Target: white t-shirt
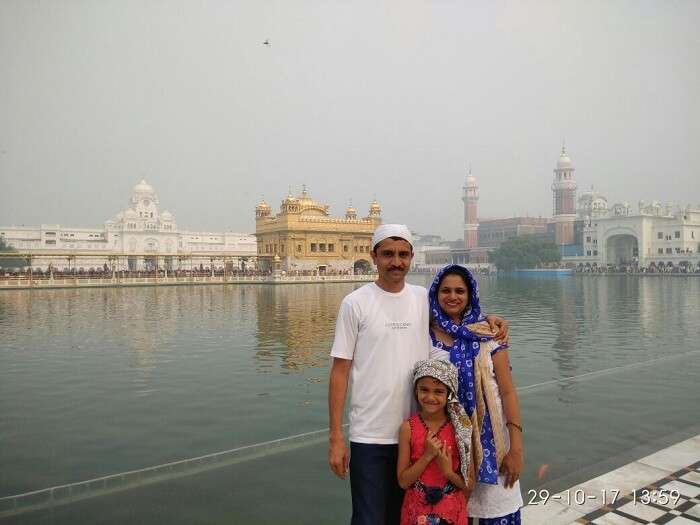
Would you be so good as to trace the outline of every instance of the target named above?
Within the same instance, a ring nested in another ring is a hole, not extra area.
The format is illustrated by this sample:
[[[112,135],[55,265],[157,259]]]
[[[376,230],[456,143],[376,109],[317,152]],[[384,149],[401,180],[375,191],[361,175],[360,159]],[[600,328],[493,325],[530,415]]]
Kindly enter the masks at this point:
[[[376,444],[397,444],[400,424],[410,415],[413,394],[412,374],[415,362],[429,358],[432,347],[428,331],[429,314],[427,292],[425,288],[407,283],[399,293],[386,292],[373,282],[354,291],[344,298],[339,309],[331,357],[353,360],[350,373],[349,439],[354,442]]]

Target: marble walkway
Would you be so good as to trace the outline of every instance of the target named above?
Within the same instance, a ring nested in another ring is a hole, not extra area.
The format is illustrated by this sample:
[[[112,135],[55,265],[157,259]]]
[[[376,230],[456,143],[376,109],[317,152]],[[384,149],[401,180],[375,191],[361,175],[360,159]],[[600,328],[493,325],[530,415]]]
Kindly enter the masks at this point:
[[[576,524],[621,525],[653,524],[660,525],[681,525],[700,524],[700,435],[698,435],[600,476],[549,497],[545,493],[537,504],[533,503],[523,509],[523,525],[572,525]]]

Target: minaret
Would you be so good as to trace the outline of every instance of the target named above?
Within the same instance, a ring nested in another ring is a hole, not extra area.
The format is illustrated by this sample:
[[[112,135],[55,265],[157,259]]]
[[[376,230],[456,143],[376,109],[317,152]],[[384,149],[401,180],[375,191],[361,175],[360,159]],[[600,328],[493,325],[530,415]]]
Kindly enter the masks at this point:
[[[574,168],[570,159],[566,152],[565,146],[563,145],[560,157],[557,162],[557,166],[554,170],[554,180],[552,185],[553,197],[553,215],[552,219],[555,224],[555,242],[559,245],[571,245],[575,243],[574,234],[574,223],[576,219],[576,215],[575,202],[577,185],[573,177]]]
[[[463,188],[463,195],[462,199],[464,204],[464,244],[466,249],[476,248],[478,245],[478,218],[477,214],[478,192],[478,188],[475,177],[472,175],[470,166]]]
[[[467,179],[462,187],[462,201],[464,204],[464,248],[476,248],[479,244],[479,238],[478,234],[479,222],[476,205],[479,201],[479,188],[476,184],[476,179],[472,174],[472,170],[470,166],[467,175]]]

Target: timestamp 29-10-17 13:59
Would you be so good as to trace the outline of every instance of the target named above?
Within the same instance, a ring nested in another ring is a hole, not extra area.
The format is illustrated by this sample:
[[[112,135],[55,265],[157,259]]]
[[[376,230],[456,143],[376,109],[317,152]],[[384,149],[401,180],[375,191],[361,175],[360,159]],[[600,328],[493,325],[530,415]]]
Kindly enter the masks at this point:
[[[603,489],[590,493],[582,488],[578,489],[570,489],[554,494],[545,489],[536,490],[534,489],[528,490],[528,505],[544,505],[551,501],[556,501],[566,505],[583,505],[587,503],[596,501],[601,505],[613,505],[620,497],[621,491],[617,489]],[[637,489],[630,494],[633,505],[638,503],[646,505],[652,503],[664,506],[670,503],[675,505],[680,498],[679,490],[657,489]]]

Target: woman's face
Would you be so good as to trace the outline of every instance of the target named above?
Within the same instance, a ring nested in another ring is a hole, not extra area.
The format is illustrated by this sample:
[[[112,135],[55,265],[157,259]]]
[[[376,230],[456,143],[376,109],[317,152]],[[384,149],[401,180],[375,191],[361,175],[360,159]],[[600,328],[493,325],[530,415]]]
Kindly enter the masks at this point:
[[[461,317],[464,311],[469,305],[469,290],[464,280],[461,276],[453,274],[448,274],[441,281],[438,291],[438,303],[445,313],[451,318],[457,322],[461,322]]]

